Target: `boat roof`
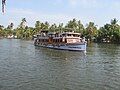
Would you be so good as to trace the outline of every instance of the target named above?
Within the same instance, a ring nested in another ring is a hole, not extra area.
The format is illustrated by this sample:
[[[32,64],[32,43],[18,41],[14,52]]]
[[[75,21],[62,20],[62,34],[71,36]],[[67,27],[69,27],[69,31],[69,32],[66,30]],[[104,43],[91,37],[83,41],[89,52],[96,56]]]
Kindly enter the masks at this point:
[[[81,33],[77,33],[71,32],[65,32],[61,34],[72,34],[81,35]]]

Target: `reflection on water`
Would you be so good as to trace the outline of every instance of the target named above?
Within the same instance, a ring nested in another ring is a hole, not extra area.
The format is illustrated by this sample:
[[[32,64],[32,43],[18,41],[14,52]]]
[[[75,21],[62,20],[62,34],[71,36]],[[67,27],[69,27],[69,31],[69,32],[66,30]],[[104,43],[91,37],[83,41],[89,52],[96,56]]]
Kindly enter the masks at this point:
[[[0,90],[119,90],[120,88],[120,47],[119,45],[107,44],[91,44],[87,49],[87,54],[85,57],[84,53],[80,52],[75,52],[49,49],[47,48],[36,47],[34,46],[32,41],[13,40],[11,39],[1,39],[0,42]]]

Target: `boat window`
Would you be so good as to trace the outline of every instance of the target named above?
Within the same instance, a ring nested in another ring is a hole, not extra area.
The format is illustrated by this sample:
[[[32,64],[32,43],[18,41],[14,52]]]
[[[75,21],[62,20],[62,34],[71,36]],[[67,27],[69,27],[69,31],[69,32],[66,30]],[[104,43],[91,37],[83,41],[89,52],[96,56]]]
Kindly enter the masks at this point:
[[[70,34],[66,35],[69,36],[73,36]]]
[[[63,37],[67,35],[66,34],[62,34]]]
[[[67,43],[67,39],[65,39],[65,43]]]
[[[53,42],[55,42],[55,39],[53,39]]]
[[[81,36],[77,34],[73,34],[74,37],[79,37]]]
[[[62,42],[62,38],[61,37],[60,42]]]

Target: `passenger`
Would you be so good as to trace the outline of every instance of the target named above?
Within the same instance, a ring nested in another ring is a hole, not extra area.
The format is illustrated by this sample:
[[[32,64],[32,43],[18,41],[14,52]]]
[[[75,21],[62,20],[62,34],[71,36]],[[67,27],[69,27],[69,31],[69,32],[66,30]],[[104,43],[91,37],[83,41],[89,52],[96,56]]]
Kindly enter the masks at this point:
[[[83,37],[82,40],[82,42],[86,42],[85,39],[85,37]]]

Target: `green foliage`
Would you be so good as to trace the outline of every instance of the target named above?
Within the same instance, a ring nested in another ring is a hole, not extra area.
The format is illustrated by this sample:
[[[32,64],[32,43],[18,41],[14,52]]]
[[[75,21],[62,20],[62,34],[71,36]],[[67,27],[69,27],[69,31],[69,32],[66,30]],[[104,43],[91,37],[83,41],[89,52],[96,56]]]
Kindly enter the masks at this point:
[[[111,23],[110,24],[106,24],[102,27],[99,29],[98,34],[97,41],[101,42],[105,42],[116,43],[120,43],[120,26],[116,23],[119,22],[115,19],[111,20]]]
[[[85,37],[86,35],[87,40],[92,41],[94,40],[97,35],[97,26],[93,23],[95,22],[89,22],[89,24],[87,24],[87,26],[84,32]]]
[[[105,42],[103,41],[107,42],[108,41],[112,43],[120,43],[120,25],[117,24],[118,20],[115,18],[111,20],[110,24],[105,24],[102,28],[101,26],[98,30],[97,27],[94,22],[90,22],[85,26],[82,24],[80,20],[76,20],[75,18],[72,20],[68,21],[66,25],[65,25],[62,23],[58,24],[58,25],[55,23],[50,25],[49,22],[45,21],[47,22],[43,22],[37,21],[35,22],[35,26],[34,28],[32,27],[27,26],[27,22],[26,18],[23,18],[20,23],[19,26],[15,29],[13,29],[14,25],[13,23],[10,23],[7,28],[4,28],[4,26],[0,25],[0,37],[6,37],[10,35],[18,36],[16,37],[19,39],[32,39],[33,35],[38,34],[42,30],[48,30],[50,32],[59,32],[70,31],[74,31],[82,34],[82,36],[85,36],[87,40],[92,41],[101,42]]]

